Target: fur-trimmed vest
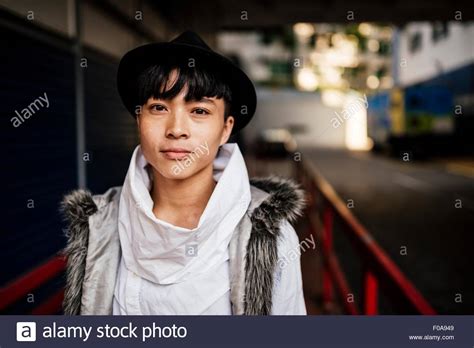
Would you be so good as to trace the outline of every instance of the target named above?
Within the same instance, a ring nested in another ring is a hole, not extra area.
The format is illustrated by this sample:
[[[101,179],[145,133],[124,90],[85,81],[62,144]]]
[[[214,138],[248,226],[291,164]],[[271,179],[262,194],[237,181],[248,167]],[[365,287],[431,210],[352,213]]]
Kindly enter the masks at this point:
[[[292,180],[273,177],[250,180],[251,201],[248,209],[236,228],[229,245],[232,313],[236,315],[270,315],[272,307],[272,291],[278,258],[277,241],[281,233],[295,233],[293,229],[281,229],[283,221],[293,222],[301,215],[304,207],[304,194]],[[92,196],[90,192],[83,190],[75,190],[64,197],[61,207],[68,225],[66,230],[67,244],[64,252],[67,257],[66,285],[63,305],[64,313],[69,315],[86,314],[112,314],[113,296],[121,254],[119,236],[117,228],[118,218],[118,206],[121,187],[113,187],[104,194]]]

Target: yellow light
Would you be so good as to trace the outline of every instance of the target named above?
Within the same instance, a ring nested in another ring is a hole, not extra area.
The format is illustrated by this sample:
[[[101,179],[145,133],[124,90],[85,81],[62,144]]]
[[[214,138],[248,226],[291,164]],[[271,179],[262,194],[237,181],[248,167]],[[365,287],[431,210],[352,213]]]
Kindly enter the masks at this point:
[[[342,108],[345,98],[345,94],[342,92],[338,90],[322,90],[321,95],[322,103],[327,106],[330,107],[338,108]]]
[[[379,87],[380,83],[379,79],[374,75],[371,75],[367,77],[367,81],[366,82],[368,87],[372,89],[375,89]]]
[[[308,38],[312,36],[314,34],[315,30],[313,25],[308,23],[298,23],[293,26],[293,30],[297,36],[301,37],[302,38]]]
[[[358,29],[361,34],[365,36],[370,36],[373,31],[373,27],[368,23],[360,23],[358,27]]]
[[[342,70],[338,69],[334,67],[328,67],[321,71],[323,79],[328,83],[332,85],[336,85],[340,83],[341,81]]]
[[[378,52],[380,47],[380,46],[379,42],[375,39],[369,39],[367,43],[367,48],[368,46],[369,51],[374,52]]]
[[[345,142],[348,149],[353,150],[365,151],[370,150],[373,145],[371,139],[367,137],[367,111],[365,107],[361,107],[357,109],[354,115],[348,118],[346,122],[345,133]],[[346,98],[346,108],[351,104],[355,104],[355,95]]]
[[[311,69],[307,68],[302,68],[302,69],[298,71],[296,81],[299,88],[306,91],[315,91],[319,84],[318,79],[316,75]]]

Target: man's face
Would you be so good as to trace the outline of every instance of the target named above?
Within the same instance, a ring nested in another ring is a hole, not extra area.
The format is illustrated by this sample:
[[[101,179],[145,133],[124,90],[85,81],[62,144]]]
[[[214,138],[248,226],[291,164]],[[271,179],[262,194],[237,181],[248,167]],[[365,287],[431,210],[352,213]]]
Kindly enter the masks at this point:
[[[225,105],[224,100],[213,97],[206,97],[198,101],[185,101],[186,87],[174,98],[169,100],[150,98],[142,107],[141,113],[137,119],[142,151],[146,159],[157,173],[168,179],[186,179],[212,165],[217,153],[219,146],[226,143],[232,131],[234,120],[230,115],[224,123],[224,113]],[[169,89],[175,81],[176,74],[173,70],[166,88]],[[180,153],[181,150],[186,150],[186,153]]]

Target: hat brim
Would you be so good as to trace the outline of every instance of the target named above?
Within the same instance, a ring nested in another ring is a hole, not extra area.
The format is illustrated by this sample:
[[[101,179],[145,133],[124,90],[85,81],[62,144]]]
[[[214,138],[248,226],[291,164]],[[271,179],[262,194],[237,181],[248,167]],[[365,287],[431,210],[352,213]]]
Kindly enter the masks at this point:
[[[220,72],[222,77],[231,90],[232,94],[231,113],[235,120],[232,134],[234,134],[243,128],[249,123],[255,112],[256,108],[257,99],[254,85],[245,73],[227,58],[212,51],[207,50],[191,45],[169,42],[154,43],[141,46],[126,53],[121,60],[118,68],[117,79],[117,85],[119,94],[125,106],[132,116],[136,116],[135,111],[137,107],[138,84],[137,83],[138,77],[144,70],[150,66],[179,59],[194,59],[195,66],[199,66],[200,63],[208,65]]]

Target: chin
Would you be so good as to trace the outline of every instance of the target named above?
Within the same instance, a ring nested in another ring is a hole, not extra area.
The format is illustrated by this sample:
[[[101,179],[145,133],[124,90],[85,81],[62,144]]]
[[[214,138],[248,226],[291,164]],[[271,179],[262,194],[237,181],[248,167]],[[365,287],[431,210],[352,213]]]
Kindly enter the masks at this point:
[[[196,169],[194,165],[187,167],[180,161],[174,161],[171,163],[165,163],[159,164],[159,169],[160,167],[159,173],[164,177],[168,179],[182,180],[188,178],[192,176],[196,173]]]

